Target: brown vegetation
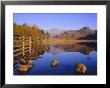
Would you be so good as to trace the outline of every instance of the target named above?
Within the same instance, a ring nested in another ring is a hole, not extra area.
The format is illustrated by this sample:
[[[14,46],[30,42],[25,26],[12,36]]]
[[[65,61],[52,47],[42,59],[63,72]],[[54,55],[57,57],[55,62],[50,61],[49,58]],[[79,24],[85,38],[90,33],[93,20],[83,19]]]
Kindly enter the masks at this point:
[[[43,43],[46,44],[54,45],[59,44],[73,44],[83,42],[97,42],[97,40],[79,40],[67,39],[62,39],[50,38],[52,39],[44,40]]]

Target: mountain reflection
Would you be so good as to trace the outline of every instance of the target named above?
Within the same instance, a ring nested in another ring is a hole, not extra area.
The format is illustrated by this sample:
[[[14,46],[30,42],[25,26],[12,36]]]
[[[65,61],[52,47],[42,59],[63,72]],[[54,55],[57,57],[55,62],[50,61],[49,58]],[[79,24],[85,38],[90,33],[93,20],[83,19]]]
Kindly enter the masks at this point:
[[[85,55],[89,55],[89,53],[93,51],[97,51],[97,42],[91,42],[93,43],[89,42],[91,43],[82,43],[68,44],[60,44],[52,45],[46,44],[48,45],[41,44],[37,45],[37,47],[33,52],[32,50],[32,54],[28,53],[25,54],[24,57],[21,57],[27,62],[29,60],[35,60],[41,56],[39,55],[43,55],[45,53],[51,53],[55,55],[60,53],[63,52],[79,52]],[[20,60],[21,59],[17,59],[20,57],[15,57],[14,62],[15,64],[19,62]]]
[[[50,48],[49,52],[53,54],[58,54],[62,52],[79,52],[83,54],[88,55],[90,52],[98,50],[97,49],[96,44],[98,43],[95,42],[93,43],[84,43],[70,44],[58,44],[51,46],[50,47]]]

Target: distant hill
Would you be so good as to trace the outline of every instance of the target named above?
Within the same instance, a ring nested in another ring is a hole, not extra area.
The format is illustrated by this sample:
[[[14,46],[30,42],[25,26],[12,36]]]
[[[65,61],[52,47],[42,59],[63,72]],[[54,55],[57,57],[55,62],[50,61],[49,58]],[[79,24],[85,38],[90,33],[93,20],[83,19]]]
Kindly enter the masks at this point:
[[[78,39],[82,39],[80,40],[85,39],[83,40],[87,39],[86,40],[88,39],[93,40],[97,39],[97,31],[95,30],[93,30],[88,27],[84,27],[78,30],[62,30],[54,28],[55,29],[49,30],[48,31],[49,33],[51,38],[64,39],[62,38],[69,39],[67,38]]]
[[[55,37],[53,36],[59,35],[64,32],[59,29],[55,28],[54,28],[50,30],[46,30],[45,32],[48,32],[50,35],[50,37]]]
[[[84,37],[81,37],[78,39],[83,40],[97,40],[97,33],[96,29],[94,34],[91,34]]]

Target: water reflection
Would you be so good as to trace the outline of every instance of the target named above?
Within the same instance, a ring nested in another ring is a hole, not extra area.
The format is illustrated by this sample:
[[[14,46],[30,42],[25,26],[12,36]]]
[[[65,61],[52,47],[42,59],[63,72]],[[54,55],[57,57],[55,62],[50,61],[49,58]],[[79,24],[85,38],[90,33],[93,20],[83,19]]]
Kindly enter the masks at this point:
[[[98,50],[97,49],[96,45],[97,47],[97,43],[96,42],[94,43],[81,43],[77,44],[79,43],[75,44],[68,44],[65,45],[63,44],[64,45],[60,44],[54,45],[49,47],[51,47],[49,51],[50,52],[54,54],[58,54],[65,51],[66,52],[79,52],[83,54],[88,55],[90,52]],[[90,46],[93,44],[95,46]]]
[[[85,65],[89,71],[85,74],[95,74],[96,76],[97,70],[97,52],[97,43],[95,42],[93,43],[85,43],[69,44],[59,44],[53,45],[45,44],[47,45],[39,44],[41,45],[37,46],[37,49],[33,51],[33,56],[31,56],[29,57],[29,52],[27,55],[26,53],[26,58],[23,60],[27,61],[24,63],[19,61],[19,63],[15,64],[14,69],[14,74],[17,75],[23,74],[32,75],[74,75],[76,74],[75,69],[75,65],[81,63]],[[50,65],[54,64],[57,63],[58,63],[55,68],[52,67],[55,67]],[[27,57],[31,58],[30,59],[26,59]],[[29,60],[30,60],[30,62],[31,64],[29,64]],[[53,63],[54,61],[55,63]],[[59,64],[60,62],[60,66]],[[83,68],[82,66],[81,68]],[[31,62],[32,60],[32,63]]]

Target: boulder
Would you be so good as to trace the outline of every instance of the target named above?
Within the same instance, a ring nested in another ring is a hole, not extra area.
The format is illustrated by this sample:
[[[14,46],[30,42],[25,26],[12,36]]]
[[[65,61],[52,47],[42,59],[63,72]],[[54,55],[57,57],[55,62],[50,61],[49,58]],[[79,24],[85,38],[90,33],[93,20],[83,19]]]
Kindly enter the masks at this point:
[[[53,60],[51,64],[51,67],[56,67],[60,64],[59,61],[55,60]]]
[[[28,65],[30,69],[32,68],[34,64],[33,60],[29,60],[27,65]]]
[[[32,65],[34,63],[32,62],[34,61],[30,60],[29,59],[28,64]]]
[[[28,65],[20,65],[18,68],[18,69],[20,72],[24,72],[28,71],[29,67]]]
[[[76,64],[75,66],[77,74],[78,73],[85,74],[87,71],[87,67],[83,64]]]
[[[20,64],[24,65],[24,64],[28,63],[23,59],[21,59],[20,62]]]

